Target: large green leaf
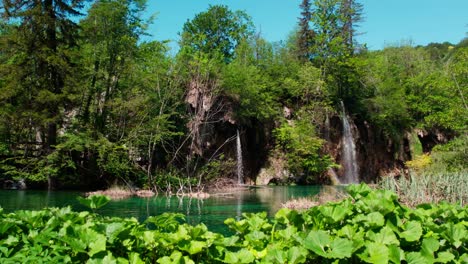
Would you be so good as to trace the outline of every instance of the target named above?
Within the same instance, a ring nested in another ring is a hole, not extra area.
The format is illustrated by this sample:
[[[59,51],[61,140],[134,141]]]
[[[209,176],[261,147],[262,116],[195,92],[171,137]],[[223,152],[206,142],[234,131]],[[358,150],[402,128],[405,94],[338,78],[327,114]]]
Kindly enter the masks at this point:
[[[402,249],[398,246],[395,244],[390,244],[389,246],[388,244],[389,256],[389,260],[394,263],[399,264],[404,258],[404,253]]]
[[[328,258],[335,258],[339,259],[350,258],[353,250],[353,242],[347,239],[339,238],[335,238],[332,242],[330,246],[331,251],[330,251],[329,255],[330,257]]]
[[[382,214],[378,212],[373,212],[371,213],[357,216],[354,220],[355,222],[364,224],[367,227],[372,227],[370,228],[377,227],[381,227],[384,225],[385,221],[385,220]]]
[[[359,257],[364,261],[368,263],[378,264],[382,263],[382,264],[390,262],[389,261],[389,250],[387,246],[383,244],[379,243],[375,243],[367,242],[366,245],[365,251],[363,253],[359,254]]]
[[[204,241],[192,241],[194,240],[190,241],[188,253],[192,255],[199,253],[205,248],[207,247],[207,243]]]
[[[400,237],[404,239],[409,242],[411,242],[419,240],[422,234],[422,228],[420,223],[416,221],[410,221],[404,225],[404,231],[400,233]]]
[[[348,258],[351,256],[353,249],[353,242],[347,239],[340,238],[336,238],[333,240],[330,239],[330,235],[329,235],[324,231],[321,230],[317,231],[311,231],[308,235],[304,241],[304,247],[312,251],[318,255],[327,258],[335,258],[339,259]]]
[[[406,260],[408,264],[425,264],[430,263],[423,255],[422,257],[421,253],[417,252],[411,252],[407,254],[406,255]]]
[[[111,199],[107,196],[103,195],[93,195],[86,198],[81,197],[77,197],[77,200],[83,205],[93,210],[98,209],[107,204],[110,200]]]
[[[320,207],[319,206],[319,210],[325,218],[326,219],[330,219],[332,224],[333,223],[337,223],[337,224],[345,218],[345,216],[350,212],[345,207],[338,205],[328,205]]]
[[[297,246],[290,248],[287,252],[287,256],[288,262],[286,263],[293,264],[300,263],[304,263],[308,254],[308,251],[305,249],[301,247],[295,247]]]
[[[252,263],[255,259],[255,257],[252,252],[251,252],[247,249],[244,248],[236,252],[229,252],[231,251],[226,252],[225,258],[224,261],[226,263]]]
[[[94,239],[94,241],[89,244],[89,249],[88,253],[91,257],[97,253],[101,252],[106,250],[106,237],[103,235],[99,234],[98,233]]]
[[[446,231],[442,234],[457,248],[459,248],[462,244],[464,242],[468,241],[468,236],[467,227],[462,224],[464,223],[459,223],[455,224],[451,222],[445,226],[447,227]]]
[[[398,245],[400,244],[395,234],[389,227],[385,226],[377,234],[372,231],[370,231],[366,234],[367,238],[375,242],[387,245],[393,244]]]
[[[316,254],[323,257],[328,257],[327,253],[326,248],[330,246],[330,236],[325,231],[319,230],[317,231],[312,231],[309,233],[304,241],[304,247],[312,251]]]
[[[421,247],[421,254],[427,259],[431,261],[435,260],[434,259],[434,252],[436,252],[439,248],[439,241],[434,238],[430,237],[431,238],[424,238]]]
[[[455,258],[455,257],[452,253],[445,251],[437,254],[437,258],[435,260],[436,262],[443,263],[448,263],[454,260]],[[468,263],[468,256],[465,261],[465,262],[462,260],[462,264],[463,263]]]
[[[2,220],[0,223],[0,235],[1,235],[7,232],[11,227],[15,226],[15,223],[11,221],[7,220]]]

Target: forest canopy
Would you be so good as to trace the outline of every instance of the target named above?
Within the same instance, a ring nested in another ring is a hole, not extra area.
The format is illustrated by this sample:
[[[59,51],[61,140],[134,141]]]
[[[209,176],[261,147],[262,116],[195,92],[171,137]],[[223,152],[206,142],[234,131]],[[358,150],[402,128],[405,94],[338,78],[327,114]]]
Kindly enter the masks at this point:
[[[338,154],[334,149],[342,101],[365,141],[362,128],[367,126],[381,142],[390,164],[401,164],[415,153],[400,154],[411,135],[415,135],[424,152],[430,152],[435,145],[466,134],[468,121],[468,39],[455,43],[432,43],[425,46],[397,45],[374,51],[367,50],[364,43],[357,43],[355,36],[365,8],[356,0],[303,0],[297,28],[286,42],[272,43],[265,40],[247,13],[221,5],[213,5],[186,22],[181,30],[180,50],[174,56],[165,41],[145,41],[149,22],[142,19],[147,3],[141,0],[51,1],[3,0],[0,11],[0,181],[22,180],[35,187],[97,189],[119,184],[158,190],[202,187],[208,183],[235,177],[235,139],[237,131],[241,134],[246,161],[245,178],[254,182],[261,168],[267,166],[273,157],[287,161],[285,167],[302,183],[328,183],[327,170],[339,167]],[[361,178],[372,182],[381,175],[373,174]],[[360,146],[362,154],[367,151],[364,142]]]

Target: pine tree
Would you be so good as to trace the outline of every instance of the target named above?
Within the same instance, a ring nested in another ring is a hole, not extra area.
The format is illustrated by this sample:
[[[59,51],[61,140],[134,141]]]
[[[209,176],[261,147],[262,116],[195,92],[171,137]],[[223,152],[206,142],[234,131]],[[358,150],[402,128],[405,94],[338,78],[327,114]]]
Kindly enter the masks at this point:
[[[355,49],[355,44],[354,37],[356,33],[356,27],[358,23],[362,21],[362,12],[363,8],[361,4],[354,0],[343,0],[341,4],[340,10],[342,23],[342,36],[344,44],[349,54],[353,54]]]
[[[299,19],[299,29],[297,39],[298,56],[301,61],[307,61],[311,60],[312,56],[311,51],[311,47],[313,44],[315,33],[310,27],[311,15],[311,5],[310,0],[303,0],[300,6],[301,10],[301,16]]]

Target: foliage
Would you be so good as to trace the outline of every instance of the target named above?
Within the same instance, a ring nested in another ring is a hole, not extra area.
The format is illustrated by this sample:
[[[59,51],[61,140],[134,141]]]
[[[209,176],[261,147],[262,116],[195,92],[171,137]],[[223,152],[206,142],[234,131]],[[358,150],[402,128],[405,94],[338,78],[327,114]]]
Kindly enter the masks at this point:
[[[444,145],[437,145],[430,154],[424,154],[411,161],[406,163],[411,170],[409,176],[396,178],[389,176],[383,177],[379,184],[381,188],[395,191],[406,204],[413,205],[425,202],[433,202],[446,201],[454,203],[466,204],[468,200],[468,180],[466,176],[468,173],[466,166],[467,155],[466,134],[455,139]]]
[[[150,217],[142,225],[135,219],[103,217],[89,212],[74,212],[69,208],[51,208],[38,211],[19,211],[7,214],[0,211],[0,260],[4,263],[22,262],[99,263],[105,262],[120,263],[330,263],[342,262],[363,263],[434,263],[462,263],[468,260],[468,232],[466,224],[468,217],[466,207],[446,203],[421,205],[414,209],[410,209],[400,204],[395,194],[389,191],[371,189],[365,185],[348,186],[349,199],[314,207],[302,212],[286,209],[279,210],[273,219],[267,218],[266,213],[244,214],[242,220],[228,219],[224,222],[235,234],[228,236],[210,232],[204,224],[193,226],[183,223],[183,214],[166,214]]]
[[[406,162],[405,164],[408,168],[418,171],[416,170],[421,170],[423,169],[432,163],[432,160],[429,154],[423,154],[418,156],[417,156],[412,160]]]
[[[247,39],[253,33],[251,19],[245,12],[239,11],[232,12],[227,6],[219,5],[210,6],[207,11],[197,14],[191,21],[187,21],[183,27],[183,31],[181,35],[181,47],[188,49],[192,52],[208,54],[220,55],[224,61],[228,62],[232,59],[236,46],[243,40]]]
[[[434,171],[447,171],[452,172],[463,171],[467,169],[466,164],[467,159],[468,161],[468,135],[464,134],[452,140],[446,144],[436,146],[431,153],[431,156],[434,161],[433,166],[428,169]]]
[[[368,99],[364,99],[368,107],[368,113],[373,121],[394,138],[402,137],[401,131],[408,131],[414,127],[430,129],[435,128],[441,128],[461,132],[466,130],[466,113],[468,109],[463,95],[467,93],[466,88],[466,81],[461,75],[455,74],[464,72],[462,65],[466,60],[460,58],[466,56],[466,48],[461,48],[446,57],[442,61],[430,59],[430,55],[425,48],[414,48],[407,45],[403,45],[399,47],[388,47],[381,51],[368,54],[369,68],[367,72],[367,86],[372,90],[374,95]]]
[[[315,126],[306,118],[297,120],[294,122],[284,122],[281,127],[275,130],[275,136],[284,152],[285,152],[288,163],[288,169],[294,174],[298,176],[305,176],[309,182],[316,182],[319,175],[335,165],[329,155],[326,155],[321,152],[324,142],[324,140],[315,135]]]
[[[278,111],[278,103],[275,102],[274,85],[272,85],[270,77],[263,67],[258,67],[268,55],[266,54],[257,54],[261,59],[255,60],[254,56],[253,47],[244,41],[240,43],[235,53],[236,57],[230,64],[225,67],[222,76],[222,86],[225,94],[233,99],[239,107],[236,112],[238,120],[246,120],[253,118],[264,121],[273,117]]]
[[[103,195],[93,195],[85,198],[81,197],[77,197],[77,198],[80,203],[81,204],[93,210],[99,209],[100,208],[107,204],[111,199],[107,196]]]
[[[147,0],[116,0],[94,1],[87,6],[83,0],[65,1],[42,1],[4,0],[0,12],[0,180],[24,180],[37,186],[62,187],[105,187],[118,181],[154,189],[169,189],[206,183],[221,174],[228,173],[229,163],[207,157],[217,149],[223,150],[220,139],[228,139],[234,125],[263,140],[263,154],[275,147],[287,153],[289,168],[294,174],[309,177],[309,182],[316,182],[318,176],[333,164],[323,147],[325,120],[333,122],[339,101],[343,101],[349,114],[359,123],[376,130],[368,134],[387,142],[389,150],[396,152],[405,134],[416,129],[444,131],[449,137],[465,135],[467,128],[468,50],[467,39],[458,44],[438,43],[415,47],[410,45],[390,46],[378,51],[365,51],[355,41],[356,28],[361,19],[362,7],[358,0],[302,0],[300,28],[286,43],[268,43],[255,29],[250,17],[244,11],[234,11],[223,5],[213,5],[186,22],[181,30],[180,50],[177,54],[171,53],[166,41],[142,41],[151,19],[143,19]],[[465,167],[466,152],[448,150],[431,154],[432,163],[427,169],[457,171]],[[227,162],[233,158],[233,152],[221,153]],[[452,146],[466,143],[466,136]]]

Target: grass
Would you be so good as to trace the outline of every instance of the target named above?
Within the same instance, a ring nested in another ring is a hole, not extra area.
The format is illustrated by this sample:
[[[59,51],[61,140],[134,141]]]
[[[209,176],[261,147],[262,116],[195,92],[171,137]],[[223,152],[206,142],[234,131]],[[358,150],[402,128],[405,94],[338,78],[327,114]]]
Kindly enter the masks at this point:
[[[420,172],[422,173],[410,172],[409,178],[403,177],[398,178],[392,177],[383,177],[378,186],[381,188],[391,190],[395,192],[399,195],[401,202],[412,207],[422,203],[438,203],[444,201],[451,203],[456,203],[463,206],[467,204],[468,200],[468,170],[456,172]]]

